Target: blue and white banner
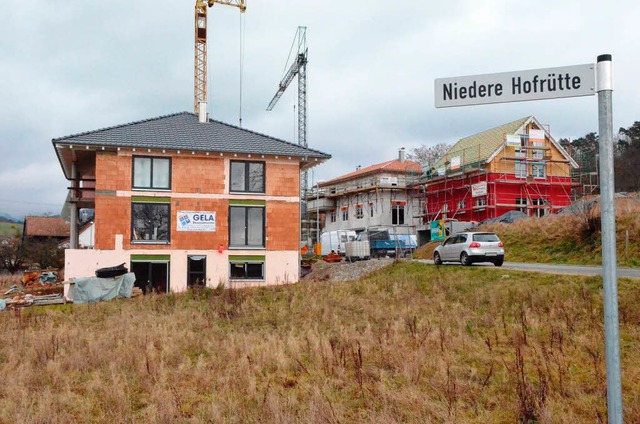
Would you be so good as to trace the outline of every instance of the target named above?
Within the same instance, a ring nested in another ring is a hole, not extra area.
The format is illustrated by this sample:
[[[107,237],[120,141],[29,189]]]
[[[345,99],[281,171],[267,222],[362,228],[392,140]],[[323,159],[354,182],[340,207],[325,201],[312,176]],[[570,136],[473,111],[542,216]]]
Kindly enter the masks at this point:
[[[216,232],[216,216],[215,212],[203,211],[177,211],[177,231],[189,231],[212,232]]]

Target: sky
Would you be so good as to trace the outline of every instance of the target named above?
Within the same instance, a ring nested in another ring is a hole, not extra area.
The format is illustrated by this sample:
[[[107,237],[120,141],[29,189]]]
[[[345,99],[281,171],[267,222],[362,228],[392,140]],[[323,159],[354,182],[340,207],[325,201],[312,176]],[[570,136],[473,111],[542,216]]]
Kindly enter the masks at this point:
[[[236,125],[242,115],[242,127],[297,143],[297,85],[294,81],[271,112],[265,108],[277,90],[298,25],[307,27],[308,60],[307,71],[307,146],[332,155],[332,159],[310,172],[309,181],[326,180],[365,166],[396,159],[399,150],[450,142],[532,114],[548,127],[555,138],[576,138],[598,130],[597,96],[438,109],[434,107],[434,79],[594,63],[599,54],[612,54],[614,70],[613,117],[614,133],[640,119],[640,30],[640,2],[630,1],[551,1],[467,0],[396,2],[385,0],[247,0],[247,11],[242,16],[237,8],[218,4],[208,11],[209,109],[211,118]],[[24,1],[3,0],[0,11],[0,211],[19,218],[27,214],[60,213],[68,186],[52,146],[51,139],[193,109],[194,1],[178,0],[89,2],[76,0],[37,0],[26,7]]]

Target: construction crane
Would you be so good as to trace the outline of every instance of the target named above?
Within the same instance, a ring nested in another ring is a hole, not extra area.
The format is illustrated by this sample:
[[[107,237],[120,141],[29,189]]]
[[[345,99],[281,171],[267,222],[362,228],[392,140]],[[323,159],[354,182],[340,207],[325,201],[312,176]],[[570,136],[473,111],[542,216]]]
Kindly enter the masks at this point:
[[[285,91],[293,79],[298,75],[298,144],[306,148],[307,147],[307,130],[306,119],[307,99],[306,76],[306,68],[308,57],[308,51],[306,39],[306,27],[299,26],[296,33],[287,61],[287,65],[294,47],[297,41],[297,52],[292,64],[286,72],[280,83],[277,91],[267,108],[267,111],[271,111]],[[301,176],[300,187],[301,199],[306,203],[307,187],[307,171],[303,171]]]
[[[216,3],[238,7],[243,14],[246,9],[246,0],[196,0],[195,5],[195,50],[194,61],[195,65],[194,76],[194,113],[199,114],[199,102],[206,102],[207,96],[207,7],[211,7]]]

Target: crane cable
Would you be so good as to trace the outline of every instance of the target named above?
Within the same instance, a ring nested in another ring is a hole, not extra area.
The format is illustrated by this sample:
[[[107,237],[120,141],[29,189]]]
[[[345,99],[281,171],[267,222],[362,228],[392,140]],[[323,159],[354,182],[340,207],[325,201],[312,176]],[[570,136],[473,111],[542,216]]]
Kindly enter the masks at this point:
[[[243,90],[244,54],[245,31],[246,23],[244,20],[244,13],[240,13],[239,29],[240,33],[239,37],[240,41],[239,54],[240,58],[239,73],[239,127],[242,127],[242,112]]]

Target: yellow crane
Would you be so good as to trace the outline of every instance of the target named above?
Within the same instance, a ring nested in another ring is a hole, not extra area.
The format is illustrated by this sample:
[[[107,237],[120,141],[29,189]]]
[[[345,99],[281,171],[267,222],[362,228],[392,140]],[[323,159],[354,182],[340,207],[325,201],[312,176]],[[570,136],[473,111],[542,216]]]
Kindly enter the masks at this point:
[[[194,74],[194,113],[199,114],[199,102],[206,102],[207,96],[207,8],[212,6],[216,3],[238,7],[243,14],[246,9],[246,0],[196,0],[195,7],[195,50],[194,61],[195,65]]]

